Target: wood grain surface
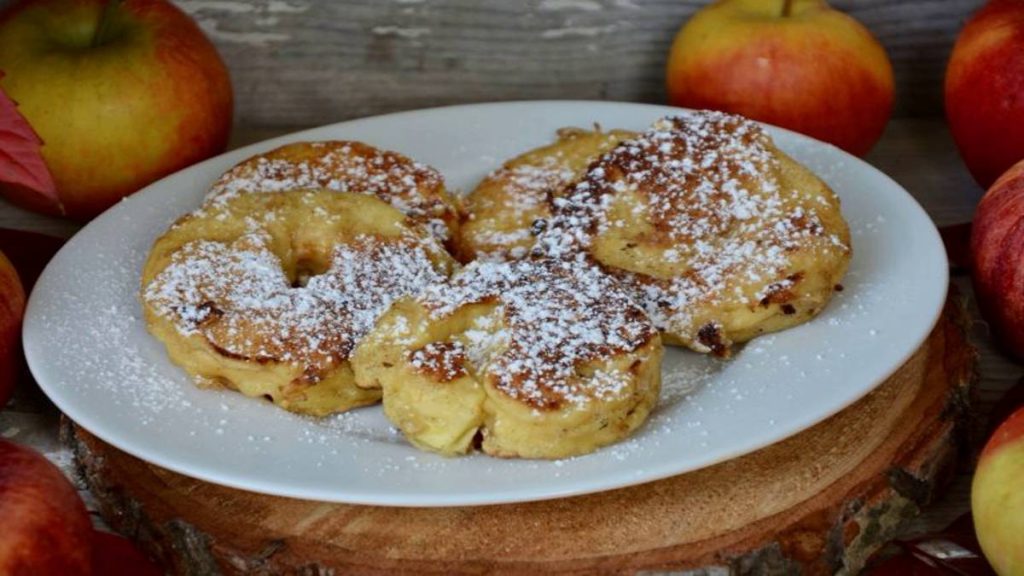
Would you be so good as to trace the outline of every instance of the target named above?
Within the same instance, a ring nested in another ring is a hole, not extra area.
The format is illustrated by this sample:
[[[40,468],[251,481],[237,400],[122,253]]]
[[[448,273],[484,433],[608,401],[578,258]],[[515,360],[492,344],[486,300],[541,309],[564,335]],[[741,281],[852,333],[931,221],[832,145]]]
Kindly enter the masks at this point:
[[[682,0],[174,0],[196,19],[219,48],[231,71],[237,99],[236,123],[247,127],[317,124],[391,111],[467,102],[527,99],[595,99],[664,102],[664,68],[672,38],[684,21],[707,1]],[[963,21],[983,3],[979,0],[833,0],[832,4],[863,22],[881,41],[893,62],[897,83],[896,116],[933,116],[942,114],[942,80],[948,55]]]
[[[718,570],[725,574],[857,574],[870,554],[898,533],[903,521],[931,502],[954,474],[957,463],[968,451],[970,392],[976,357],[965,336],[966,314],[953,302],[923,347],[880,387],[849,408],[802,433],[760,451],[706,469],[639,486],[574,498],[512,505],[460,508],[396,508],[331,504],[260,495],[205,483],[154,466],[118,451],[77,427],[68,434],[82,473],[109,523],[131,536],[176,574],[394,573],[632,573],[651,570]]]

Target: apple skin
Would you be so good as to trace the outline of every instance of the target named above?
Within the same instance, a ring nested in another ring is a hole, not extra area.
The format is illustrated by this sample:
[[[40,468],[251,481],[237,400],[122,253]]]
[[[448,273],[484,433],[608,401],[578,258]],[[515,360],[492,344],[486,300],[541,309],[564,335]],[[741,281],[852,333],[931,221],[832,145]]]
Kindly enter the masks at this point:
[[[20,371],[21,360],[20,333],[26,302],[25,293],[18,275],[12,263],[0,251],[0,410],[7,402],[11,396]]]
[[[954,139],[964,161],[975,180],[983,187],[989,187],[1005,170],[1024,157],[1024,78],[1024,3],[1013,0],[995,0],[989,2],[968,21],[958,37],[946,71],[945,84],[945,107],[947,119]]]
[[[781,16],[785,0],[720,0],[696,12],[676,36],[670,52],[667,68],[667,87],[670,104],[697,109],[709,108],[737,113],[759,121],[791,129],[835,145],[855,155],[864,155],[879,139],[890,116],[894,98],[893,68],[883,48],[863,25],[842,12],[831,9],[823,0],[793,0],[788,17]]]
[[[986,557],[999,576],[1024,576],[1024,406],[1015,412],[998,427],[982,451],[973,481],[971,493],[972,513],[979,542]]]
[[[0,517],[2,521],[3,536],[0,540],[0,575],[72,576],[92,574],[92,546],[93,530],[87,510],[73,487],[60,470],[39,453],[9,441],[0,439]]]
[[[991,186],[979,202],[972,224],[971,240],[972,280],[979,309],[990,327],[996,343],[1009,354],[1019,359],[1024,359],[1024,161],[1014,165]]]
[[[225,150],[232,121],[233,98],[228,72],[214,47],[191,18],[166,0],[129,0],[110,2],[103,33],[96,34],[107,0],[30,0],[13,3],[0,13],[0,68],[5,74],[0,84],[42,139],[42,155],[54,179],[66,215],[79,220],[88,219],[152,181]],[[61,208],[20,187],[8,185],[0,189],[8,199],[27,208],[58,215]],[[90,45],[96,35],[98,46]]]

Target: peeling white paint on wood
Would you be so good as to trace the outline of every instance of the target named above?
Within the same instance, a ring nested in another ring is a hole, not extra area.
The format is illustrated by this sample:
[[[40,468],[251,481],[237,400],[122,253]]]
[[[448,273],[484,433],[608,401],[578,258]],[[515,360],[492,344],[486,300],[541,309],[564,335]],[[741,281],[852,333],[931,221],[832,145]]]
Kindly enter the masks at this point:
[[[278,13],[299,14],[309,9],[309,5],[278,0],[271,0],[267,2],[254,2],[250,0],[177,0],[176,5],[187,13],[195,15],[214,15],[227,16],[231,14],[257,14],[257,17]]]
[[[178,6],[194,17],[200,26],[214,42],[245,45],[251,47],[262,47],[291,40],[292,36],[278,28],[282,23],[278,14],[290,15],[301,14],[309,9],[309,4],[276,0],[263,1],[243,0],[178,0]]]
[[[578,37],[593,37],[613,32],[618,28],[615,24],[603,26],[581,26],[560,28],[544,30],[541,33],[541,37],[547,39],[555,39],[575,36]]]
[[[177,0],[176,4],[187,13],[194,14],[205,12],[236,13],[302,13],[309,10],[309,4],[295,3],[279,0],[271,0],[263,2],[256,2],[252,0]]]
[[[262,47],[272,43],[287,41],[292,37],[288,34],[275,32],[260,32],[254,31],[238,32],[221,29],[218,21],[210,18],[198,18],[197,22],[207,35],[215,42],[247,45],[254,47]]]
[[[266,7],[266,11],[272,13],[289,13],[296,14],[303,13],[309,10],[309,5],[276,0],[271,0]]]
[[[414,39],[422,36],[427,35],[431,32],[429,28],[404,28],[396,26],[377,26],[372,28],[372,33],[377,35],[390,36],[398,36],[398,37]]]
[[[603,11],[604,6],[600,3],[594,0],[542,0],[538,6],[539,10],[546,11],[554,11],[573,10],[595,12]]]
[[[179,0],[176,4],[185,12],[193,15],[205,12],[238,13],[250,13],[255,11],[256,7],[251,2],[244,0]]]

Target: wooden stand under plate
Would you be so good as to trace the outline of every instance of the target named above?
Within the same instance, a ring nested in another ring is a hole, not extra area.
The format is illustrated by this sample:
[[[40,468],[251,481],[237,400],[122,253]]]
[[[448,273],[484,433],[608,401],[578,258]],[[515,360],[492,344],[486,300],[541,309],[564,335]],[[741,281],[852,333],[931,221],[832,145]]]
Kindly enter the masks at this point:
[[[97,498],[109,524],[133,538],[176,574],[334,574],[623,573],[706,569],[708,574],[810,574],[857,573],[869,555],[897,532],[899,524],[932,500],[965,452],[975,353],[966,341],[963,311],[951,302],[934,331],[917,353],[879,388],[849,408],[809,430],[757,452],[706,469],[634,487],[568,499],[511,505],[438,509],[411,509],[331,504],[260,495],[206,483],[158,468],[106,445],[79,427],[67,429],[66,440],[74,449],[80,471]]]

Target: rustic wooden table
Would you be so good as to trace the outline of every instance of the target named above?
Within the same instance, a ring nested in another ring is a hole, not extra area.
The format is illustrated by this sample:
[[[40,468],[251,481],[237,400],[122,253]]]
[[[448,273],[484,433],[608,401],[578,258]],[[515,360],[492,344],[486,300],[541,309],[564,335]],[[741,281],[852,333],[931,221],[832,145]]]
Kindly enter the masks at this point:
[[[924,207],[939,226],[968,221],[982,192],[966,172],[957,154],[944,123],[936,119],[897,119],[890,124],[883,139],[866,159],[902,184]],[[38,448],[72,476],[71,453],[60,446],[57,436],[59,413],[34,386],[22,386],[9,406],[0,413],[0,436]],[[980,353],[979,403],[977,407],[980,418],[985,418],[1002,394],[1024,374],[1024,367],[1010,361],[994,350],[985,326],[978,317],[967,277],[954,275],[953,282],[967,298],[972,315],[977,321],[972,330],[972,339]],[[915,534],[943,527],[967,510],[969,501],[970,469],[965,465],[946,496],[906,526],[906,535]],[[72,235],[78,227],[71,223],[26,212],[0,201],[0,227],[31,230],[64,236]],[[236,129],[231,146],[236,147],[288,132],[287,128],[267,129]],[[90,494],[83,492],[87,503],[91,502]]]

